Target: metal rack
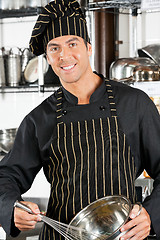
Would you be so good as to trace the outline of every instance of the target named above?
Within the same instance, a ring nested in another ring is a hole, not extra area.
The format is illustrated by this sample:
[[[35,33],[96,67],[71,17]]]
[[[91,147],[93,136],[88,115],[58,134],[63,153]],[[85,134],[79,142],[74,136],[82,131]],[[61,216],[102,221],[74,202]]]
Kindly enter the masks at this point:
[[[14,9],[8,10],[10,9],[4,10],[0,9],[0,19],[7,18],[19,17],[34,16],[39,15],[37,14],[41,13],[41,9],[42,9],[41,7],[31,8],[33,7],[30,7],[26,8]]]
[[[112,8],[123,9],[121,10],[126,9],[136,9],[141,7],[141,1],[139,0],[113,0],[111,1],[103,1],[89,2],[85,8],[86,11],[93,11],[103,9]]]
[[[34,93],[39,92],[53,92],[59,88],[60,84],[44,85],[39,86],[38,84],[34,84],[32,85],[21,85],[13,87],[14,86],[10,87],[9,86],[1,87],[0,88],[0,93],[23,93],[28,92],[26,93],[36,92]]]

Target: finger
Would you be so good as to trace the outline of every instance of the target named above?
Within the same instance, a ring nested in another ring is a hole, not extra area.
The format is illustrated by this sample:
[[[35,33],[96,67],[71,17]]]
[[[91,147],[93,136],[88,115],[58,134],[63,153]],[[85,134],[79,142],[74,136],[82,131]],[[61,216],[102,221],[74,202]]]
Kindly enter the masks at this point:
[[[127,239],[135,240],[139,240],[144,239],[148,236],[150,231],[149,232],[147,228],[146,228],[142,230],[139,231],[139,229],[135,227],[134,230],[131,230],[125,234],[119,239],[124,240],[129,240]]]
[[[36,223],[37,222],[34,222],[30,223],[30,225],[26,224],[28,225],[18,224],[20,223],[15,223],[15,226],[21,231],[25,231],[35,229]]]
[[[124,224],[120,230],[123,231],[121,232],[128,230],[141,223],[143,223],[144,228],[145,226],[146,225],[149,229],[151,224],[150,218],[147,212],[143,207],[142,210],[140,214],[141,215],[139,215],[136,217],[127,222],[125,225]],[[136,210],[137,212],[137,207]]]
[[[14,212],[14,217],[16,221],[16,219],[23,222],[24,221],[39,221],[42,219],[37,215],[31,214],[21,209],[17,208],[16,208]]]
[[[141,208],[141,206],[137,204],[136,203],[133,207],[133,208],[130,213],[129,217],[132,219],[138,216],[140,212]]]
[[[150,218],[146,210],[143,208],[140,215],[135,218],[131,220],[121,228],[121,231],[127,231],[129,232],[125,233],[121,239],[133,239],[131,238],[138,239],[143,239],[147,236],[149,235],[150,231],[150,227],[151,223]]]
[[[37,204],[32,202],[23,201],[22,203],[29,207],[33,212],[33,213],[38,214],[40,214],[40,210]]]
[[[14,219],[15,225],[18,229],[22,231],[22,230],[27,229],[25,230],[29,229],[27,230],[31,229],[34,229],[38,219],[32,219],[32,216],[24,216],[24,218],[17,216],[19,217],[15,217],[15,221]],[[36,217],[38,216],[33,216]],[[27,215],[29,215],[28,213]]]

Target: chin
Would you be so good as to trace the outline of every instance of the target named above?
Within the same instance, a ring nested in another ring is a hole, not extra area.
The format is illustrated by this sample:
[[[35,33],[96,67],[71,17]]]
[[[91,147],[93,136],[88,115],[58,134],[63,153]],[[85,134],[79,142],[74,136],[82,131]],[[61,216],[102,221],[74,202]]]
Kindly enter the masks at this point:
[[[76,77],[76,78],[71,77],[73,78],[69,77],[67,78],[60,78],[62,82],[68,83],[69,84],[78,82],[80,78]]]

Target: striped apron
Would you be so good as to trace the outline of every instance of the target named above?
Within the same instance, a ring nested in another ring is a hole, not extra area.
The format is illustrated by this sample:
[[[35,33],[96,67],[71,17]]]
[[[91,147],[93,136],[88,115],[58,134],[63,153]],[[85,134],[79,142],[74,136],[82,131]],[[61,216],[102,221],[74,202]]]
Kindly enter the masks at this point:
[[[62,98],[63,94],[61,88],[58,90],[57,103],[57,124],[56,133],[53,134],[52,142],[50,146],[51,155],[46,170],[49,182],[51,183],[51,193],[48,206],[47,216],[64,223],[69,223],[76,213],[77,213],[89,204],[98,199],[108,195],[125,195],[134,203],[136,198],[134,182],[136,175],[135,165],[133,155],[132,157],[130,146],[128,145],[126,137],[121,128],[117,116],[116,107],[112,90],[111,82],[106,79],[106,88],[108,95],[108,99],[110,107],[111,115],[110,117],[66,123],[63,122],[62,105]],[[45,224],[40,235],[40,239],[51,240],[65,239],[54,230]]]

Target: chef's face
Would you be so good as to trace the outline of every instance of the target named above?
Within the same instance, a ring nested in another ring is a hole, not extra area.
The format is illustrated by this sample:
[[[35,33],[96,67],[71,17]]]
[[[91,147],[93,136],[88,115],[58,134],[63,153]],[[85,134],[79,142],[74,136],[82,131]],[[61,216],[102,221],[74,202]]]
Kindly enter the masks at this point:
[[[80,37],[72,35],[68,35],[66,36],[58,37],[53,39],[48,43],[47,48],[47,59],[53,70],[59,77],[62,84],[63,85],[65,85],[65,83],[74,83],[84,78],[91,69],[89,61],[89,56],[91,56],[92,52],[91,46],[88,42],[87,47],[84,41],[81,37]]]

